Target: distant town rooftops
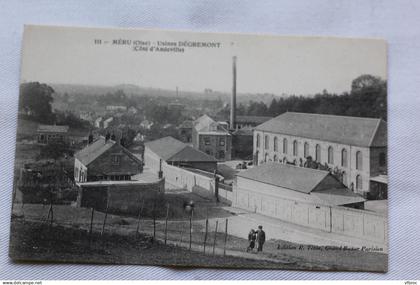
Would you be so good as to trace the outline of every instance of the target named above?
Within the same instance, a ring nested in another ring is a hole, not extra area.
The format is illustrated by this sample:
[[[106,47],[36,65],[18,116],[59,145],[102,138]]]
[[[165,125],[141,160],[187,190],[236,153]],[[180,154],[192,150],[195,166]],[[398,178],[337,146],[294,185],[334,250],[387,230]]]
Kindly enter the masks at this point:
[[[368,147],[374,146],[376,147],[387,146],[387,126],[384,120],[377,118],[371,118],[315,114],[308,113],[286,112],[256,127],[255,130],[284,134],[288,135],[339,143],[357,146]]]
[[[65,125],[38,125],[37,132],[54,133],[67,133],[69,129],[69,126]]]
[[[154,141],[146,142],[145,146],[164,160],[168,162],[182,161],[183,162],[193,162],[202,161],[209,162],[216,161],[215,158],[195,149],[190,146],[179,141],[172,137],[168,136]]]
[[[261,124],[273,118],[274,117],[264,116],[249,116],[239,115],[241,116],[236,116],[236,123],[240,123],[245,124],[249,123],[250,124]]]
[[[86,166],[92,162],[97,158],[104,153],[113,146],[116,142],[112,140],[107,140],[102,136],[100,136],[97,140],[87,146],[75,154],[75,158],[79,160],[82,164]]]

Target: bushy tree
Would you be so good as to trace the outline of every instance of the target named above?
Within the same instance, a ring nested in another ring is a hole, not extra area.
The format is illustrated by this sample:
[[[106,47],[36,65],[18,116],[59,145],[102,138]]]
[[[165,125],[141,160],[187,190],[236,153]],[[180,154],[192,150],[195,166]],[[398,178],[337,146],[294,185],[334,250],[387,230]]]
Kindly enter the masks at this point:
[[[20,87],[19,107],[20,109],[29,111],[34,119],[42,122],[47,123],[53,120],[54,116],[52,112],[51,104],[53,100],[52,94],[55,92],[53,88],[46,84],[41,84],[38,82],[31,82],[27,83],[22,83]]]

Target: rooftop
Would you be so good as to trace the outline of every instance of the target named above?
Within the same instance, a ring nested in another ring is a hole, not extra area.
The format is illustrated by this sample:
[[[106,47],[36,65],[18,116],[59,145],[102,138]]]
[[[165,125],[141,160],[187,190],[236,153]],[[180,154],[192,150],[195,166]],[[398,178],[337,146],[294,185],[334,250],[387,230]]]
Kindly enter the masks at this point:
[[[193,122],[193,126],[197,132],[209,132],[207,133],[214,132],[219,132],[228,133],[228,130],[226,129],[220,124],[215,121],[207,115],[203,115]]]
[[[256,127],[255,130],[264,131],[306,138],[339,143],[350,145],[366,147],[376,146],[375,147],[387,146],[387,126],[384,120],[376,118],[368,118],[345,116],[328,115],[290,112],[286,112]]]
[[[195,162],[200,161],[211,162],[216,161],[214,157],[208,155],[174,138],[169,136],[153,141],[147,142],[146,141],[145,146],[155,153],[164,160],[168,162],[174,161],[191,162]]]
[[[43,132],[60,133],[67,133],[69,129],[69,126],[65,125],[38,125],[37,132]]]
[[[82,164],[86,166],[89,164],[112,147],[115,143],[115,141],[111,140],[106,141],[104,137],[101,136],[95,141],[76,153],[75,156]]]
[[[328,171],[324,171],[278,163],[271,162],[256,166],[248,170],[238,173],[237,176],[238,176],[268,184],[285,188],[305,193],[309,193],[326,177],[330,175]]]
[[[311,199],[314,203],[328,205],[345,205],[367,201],[361,196],[354,193],[348,189],[331,175],[330,172],[313,169],[272,162],[263,164],[237,174],[237,176],[284,188],[307,194],[309,194]],[[321,184],[323,186],[327,185],[329,187],[327,188],[316,187]],[[329,176],[329,180],[325,180],[324,184],[321,183]],[[336,181],[336,183],[331,183],[332,181]]]

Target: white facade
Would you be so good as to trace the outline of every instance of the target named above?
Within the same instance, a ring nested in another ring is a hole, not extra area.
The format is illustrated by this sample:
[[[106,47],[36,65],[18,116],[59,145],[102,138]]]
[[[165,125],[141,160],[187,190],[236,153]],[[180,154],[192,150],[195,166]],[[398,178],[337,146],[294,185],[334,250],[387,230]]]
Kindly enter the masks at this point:
[[[331,142],[300,137],[254,130],[254,140],[253,153],[257,164],[264,163],[270,161],[287,162],[293,162],[298,166],[303,166],[306,160],[306,157],[311,156],[313,160],[322,164],[326,164],[332,169],[337,169],[343,172],[343,184],[355,192],[363,194],[369,191],[369,181],[371,176],[377,175],[376,171],[371,171],[379,162],[372,164],[372,159],[380,160],[370,153],[373,151],[367,147],[360,147]],[[382,150],[386,157],[386,148]],[[317,154],[317,148],[319,149]]]

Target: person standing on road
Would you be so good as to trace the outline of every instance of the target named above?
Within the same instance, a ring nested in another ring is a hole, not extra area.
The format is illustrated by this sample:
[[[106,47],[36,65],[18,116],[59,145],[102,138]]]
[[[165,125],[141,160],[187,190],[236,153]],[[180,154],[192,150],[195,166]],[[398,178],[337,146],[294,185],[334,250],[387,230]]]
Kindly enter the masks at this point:
[[[247,252],[252,251],[253,251],[253,250],[255,246],[256,237],[256,233],[254,229],[251,229],[248,235],[249,246],[247,248]]]
[[[260,226],[262,225],[258,226],[257,237],[257,252],[262,252],[263,248],[263,244],[265,243],[265,239],[266,239],[265,233],[262,228],[264,227]]]

